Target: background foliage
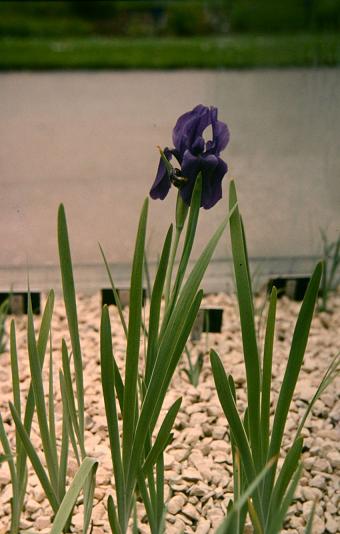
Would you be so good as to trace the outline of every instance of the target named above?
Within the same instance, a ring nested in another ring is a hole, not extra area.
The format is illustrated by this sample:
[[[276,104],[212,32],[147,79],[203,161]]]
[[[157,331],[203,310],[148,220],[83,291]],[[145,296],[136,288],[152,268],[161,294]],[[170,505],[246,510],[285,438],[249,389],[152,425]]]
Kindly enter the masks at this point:
[[[286,33],[325,31],[338,31],[340,27],[340,3],[336,0],[286,0],[282,2],[274,2],[270,0],[154,0],[128,0],[124,1],[98,1],[94,2],[64,1],[25,1],[5,1],[0,3],[0,36],[77,36],[95,35],[141,37],[152,36],[168,36],[223,35],[240,32],[253,33],[271,33],[275,32]]]

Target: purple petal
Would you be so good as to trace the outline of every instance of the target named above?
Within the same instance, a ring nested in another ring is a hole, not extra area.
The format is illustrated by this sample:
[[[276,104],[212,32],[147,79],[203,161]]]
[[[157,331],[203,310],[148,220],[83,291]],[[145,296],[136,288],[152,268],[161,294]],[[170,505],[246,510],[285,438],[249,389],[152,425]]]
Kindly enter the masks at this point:
[[[229,130],[226,124],[221,121],[217,120],[217,108],[213,107],[211,109],[211,120],[213,135],[213,139],[212,143],[207,143],[207,151],[212,151],[215,155],[219,156],[220,152],[226,147],[229,141],[230,135]]]
[[[222,197],[222,189],[221,182],[228,169],[227,164],[220,158],[212,155],[201,158],[202,186],[202,195],[201,206],[206,209],[211,209]]]
[[[196,178],[200,169],[200,158],[193,155],[188,149],[184,154],[181,168],[183,176],[187,178],[188,181],[185,184],[180,190],[180,193],[183,200],[187,205],[190,205],[193,190]]]
[[[211,122],[210,115],[210,111],[208,107],[202,105],[198,105],[192,110],[179,117],[173,131],[173,141],[174,145],[182,157],[186,149],[191,149],[192,146],[197,137],[200,137],[205,129]]]
[[[157,172],[155,180],[150,190],[150,197],[154,199],[159,199],[163,200],[168,193],[171,186],[171,184],[167,170],[164,162],[162,158],[160,159]],[[165,148],[164,153],[169,162],[172,157],[171,151],[167,148]]]

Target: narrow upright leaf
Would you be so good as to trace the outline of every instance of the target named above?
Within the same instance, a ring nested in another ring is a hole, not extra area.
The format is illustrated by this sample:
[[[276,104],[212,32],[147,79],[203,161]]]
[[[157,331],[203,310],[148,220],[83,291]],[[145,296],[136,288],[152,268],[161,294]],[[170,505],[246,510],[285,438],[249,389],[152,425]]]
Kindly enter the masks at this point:
[[[252,451],[256,468],[258,471],[261,464],[261,433],[259,432],[260,424],[260,368],[254,317],[253,303],[249,278],[249,269],[246,248],[244,240],[244,232],[238,207],[238,205],[230,219],[230,231],[235,275],[239,307],[245,364],[246,369],[250,436]],[[235,184],[231,180],[229,191],[229,202],[230,210],[237,202],[237,198]]]
[[[112,339],[110,320],[107,306],[103,306],[100,331],[101,369],[102,384],[105,407],[112,460],[116,486],[116,491],[118,506],[118,514],[120,519],[124,518],[126,514],[125,489],[124,475],[122,462],[117,410],[115,396],[115,376],[113,356]]]
[[[89,476],[94,477],[98,466],[98,461],[92,458],[86,457],[77,472],[68,490],[63,499],[54,519],[50,534],[61,534],[69,518],[69,516],[75,504],[81,490],[84,486]]]
[[[291,401],[296,384],[303,360],[316,301],[322,273],[322,265],[320,262],[316,267],[308,286],[305,295],[296,324],[287,365],[280,391],[274,418],[272,433],[268,455],[268,459],[278,455],[280,448],[283,434]],[[268,475],[265,482],[265,502],[268,503],[275,475],[276,463]]]
[[[84,397],[83,376],[82,359],[79,334],[76,300],[72,264],[67,225],[64,207],[61,203],[58,212],[58,239],[59,253],[64,299],[71,341],[74,360],[77,390],[78,412],[80,434],[82,442],[84,439]]]
[[[262,458],[265,460],[267,456],[269,444],[269,434],[270,412],[270,402],[271,384],[272,366],[273,348],[275,325],[276,306],[277,296],[277,292],[275,287],[273,287],[270,300],[267,322],[265,337],[263,365],[262,385],[261,408],[261,421],[262,443]]]
[[[125,376],[123,416],[123,461],[124,469],[126,472],[130,464],[136,412],[137,394],[138,360],[139,356],[142,304],[143,265],[148,207],[148,198],[144,202],[140,218],[137,234],[132,268],[130,288],[130,304],[127,346]]]

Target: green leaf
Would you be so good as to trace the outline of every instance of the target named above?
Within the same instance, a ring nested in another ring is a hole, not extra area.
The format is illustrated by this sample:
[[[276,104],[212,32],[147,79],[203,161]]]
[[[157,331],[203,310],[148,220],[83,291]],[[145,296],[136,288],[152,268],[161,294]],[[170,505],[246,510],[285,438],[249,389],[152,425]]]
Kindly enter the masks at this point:
[[[113,499],[111,495],[109,495],[108,500],[108,514],[109,522],[112,533],[113,534],[123,534],[119,524],[117,515],[116,510]]]
[[[166,272],[170,252],[173,229],[172,224],[167,233],[157,271],[151,298],[149,320],[149,331],[147,353],[146,361],[145,380],[147,386],[149,383],[156,357],[157,351],[157,347],[161,304]]]
[[[200,172],[195,183],[190,204],[189,216],[183,250],[178,269],[171,298],[170,310],[172,308],[177,298],[181,285],[183,281],[191,253],[196,231],[200,207],[202,190],[202,175]]]
[[[6,431],[4,426],[2,417],[0,412],[0,441],[2,445],[3,451],[4,453],[2,461],[8,461],[9,465],[10,472],[13,491],[13,496],[14,494],[15,498],[18,491],[18,482],[16,469],[14,459],[8,439]]]
[[[35,337],[33,318],[33,314],[30,294],[28,300],[28,351],[30,367],[36,408],[38,420],[41,439],[51,483],[55,491],[57,491],[58,485],[58,465],[56,460],[47,420],[44,392],[42,377],[42,372]]]
[[[283,499],[288,486],[293,476],[297,469],[301,457],[303,442],[303,440],[300,436],[293,444],[289,450],[283,464],[276,482],[272,492],[269,506],[268,519],[269,524],[275,516]]]
[[[110,319],[107,306],[104,306],[102,310],[100,333],[101,367],[101,375],[103,392],[110,444],[111,454],[116,486],[116,491],[118,506],[118,514],[121,521],[125,521],[126,511],[124,474],[121,454],[118,419],[115,396],[115,377]]]
[[[11,365],[12,385],[14,405],[18,413],[21,419],[21,407],[20,386],[20,382],[18,364],[18,360],[16,338],[15,322],[12,319],[10,326],[10,351]],[[18,457],[20,454],[20,450],[21,444],[17,431],[16,434],[16,452]]]
[[[66,399],[67,397],[68,410],[75,434],[76,434],[79,446],[80,447],[82,456],[85,454],[85,450],[81,448],[83,447],[80,429],[78,420],[72,383],[70,364],[68,352],[65,340],[63,337],[62,342],[62,358],[63,374],[65,389]]]
[[[121,322],[125,335],[126,339],[128,335],[128,331],[126,323],[123,312],[123,310],[119,296],[115,286],[107,260],[102,247],[100,243],[99,242],[99,246],[103,259],[106,269],[110,282],[116,305],[117,307]]]
[[[269,443],[270,409],[271,382],[272,372],[272,367],[273,349],[275,326],[276,307],[277,297],[277,292],[274,286],[271,293],[266,330],[264,348],[263,367],[262,386],[261,409],[261,422],[262,444],[262,458],[267,458]]]
[[[94,478],[95,476],[98,465],[98,461],[92,458],[86,457],[83,461],[74,478],[68,490],[63,499],[54,519],[50,534],[61,534],[67,522],[81,490],[84,486],[88,477]]]
[[[270,458],[279,454],[283,434],[291,401],[303,360],[316,301],[322,273],[322,265],[320,262],[315,269],[306,291],[294,331],[291,348],[285,373],[280,391],[275,413],[268,456]],[[266,479],[265,484],[265,503],[268,503],[272,488],[276,469],[276,463]]]
[[[65,494],[66,488],[66,480],[68,459],[69,441],[68,418],[69,417],[66,406],[64,400],[63,402],[62,425],[61,452],[60,450],[59,476],[59,486],[58,496],[60,501],[62,500]]]
[[[268,529],[266,530],[266,534],[279,534],[281,531],[282,525],[287,514],[288,509],[292,502],[302,471],[302,464],[299,464],[296,470],[286,493],[283,499],[280,504],[280,507],[277,509],[272,522]]]
[[[215,351],[211,348],[210,357],[214,380],[217,392],[222,408],[230,426],[236,446],[239,451],[248,481],[249,484],[255,479],[256,473],[246,433],[236,407],[230,384],[222,363],[219,357]]]
[[[215,534],[235,534],[233,527],[235,519],[235,514],[237,514],[247,502],[252,495],[258,488],[263,479],[268,472],[272,465],[272,462],[268,462],[261,471],[257,474],[256,478],[252,481],[239,499],[234,503],[232,507],[228,507],[228,514],[226,518],[216,530]]]
[[[132,446],[135,427],[137,396],[138,361],[139,355],[142,305],[143,264],[145,244],[145,239],[148,209],[148,198],[144,202],[140,218],[137,234],[132,268],[130,288],[130,301],[129,322],[126,357],[124,397],[123,416],[123,464],[125,472],[128,470],[131,459]]]
[[[26,453],[30,460],[38,478],[42,486],[46,496],[50,503],[54,512],[58,512],[57,511],[59,507],[59,503],[57,495],[49,480],[47,475],[41,463],[38,455],[19,417],[13,404],[9,403],[10,410],[15,424],[20,436],[20,438],[26,451]]]
[[[44,361],[49,334],[51,326],[51,322],[54,306],[54,292],[50,290],[46,303],[41,322],[37,343],[37,347],[40,363],[40,367],[42,368]],[[28,393],[24,417],[24,426],[28,435],[30,435],[31,427],[35,406],[33,387],[32,381],[31,381]],[[20,449],[20,453],[17,460],[17,467],[18,477],[21,487],[23,487],[24,481],[27,477],[26,472],[26,455],[25,451]]]
[[[65,421],[67,426],[67,430],[76,459],[79,466],[80,466],[80,456],[78,450],[76,439],[72,423],[70,412],[70,406],[67,395],[66,391],[66,387],[65,378],[62,371],[59,369],[59,377],[61,396],[62,397],[63,413],[67,414]]]
[[[64,299],[69,329],[74,360],[76,384],[77,390],[78,414],[80,435],[82,446],[84,445],[84,397],[83,376],[82,359],[79,335],[76,300],[72,264],[67,225],[64,207],[61,203],[58,212],[58,240],[60,264]]]
[[[181,404],[182,398],[178,398],[168,411],[163,421],[157,436],[155,442],[146,459],[142,468],[143,472],[146,473],[150,470],[157,461],[159,457],[163,452],[168,442],[169,438],[174,422],[176,418]]]
[[[313,534],[312,530],[313,526],[313,522],[315,514],[316,506],[316,501],[314,501],[307,523],[305,531],[305,534]]]
[[[156,508],[156,503],[154,503],[152,497],[150,497],[149,493],[153,495],[154,491],[154,481],[152,477],[149,477],[148,481],[149,483],[149,488],[147,486],[143,475],[139,474],[137,477],[138,485],[138,490],[142,499],[145,508],[146,514],[150,528],[151,533],[156,532],[157,527],[156,526],[156,519],[155,515],[156,511],[154,507]],[[150,490],[148,494],[148,488]]]
[[[298,428],[296,433],[295,440],[299,437],[306,421],[315,403],[321,396],[326,389],[339,374],[340,370],[339,363],[340,365],[340,351],[334,357],[331,363],[327,369],[313,397],[309,403],[303,416],[301,420]]]
[[[237,206],[230,219],[230,231],[235,275],[239,307],[245,365],[246,369],[250,436],[251,446],[256,470],[258,471],[261,464],[261,433],[259,432],[260,424],[260,368],[254,317],[254,312],[249,275],[249,268],[245,243],[244,238],[244,231],[238,207]],[[229,202],[230,210],[237,202],[237,198],[235,184],[231,180],[229,191]]]
[[[50,347],[49,370],[49,382],[48,405],[48,411],[49,433],[50,439],[52,452],[54,456],[54,462],[57,467],[58,472],[58,464],[57,443],[55,425],[54,395],[53,372],[53,364],[52,341],[52,332],[50,332]],[[59,486],[59,479],[58,481],[58,488]],[[58,480],[59,478],[59,472],[58,474]]]
[[[156,476],[157,498],[157,514],[158,534],[163,534],[165,531],[165,525],[166,507],[164,504],[164,458],[163,453],[158,457],[156,468]]]
[[[133,491],[136,473],[140,468],[141,455],[148,435],[153,430],[160,412],[161,408],[169,383],[180,358],[186,341],[190,332],[202,299],[202,292],[199,292],[191,306],[187,312],[184,320],[172,337],[171,341],[172,343],[164,353],[159,352],[151,379],[150,383],[145,395],[134,439],[132,455],[133,461],[127,479],[127,489],[128,493]]]

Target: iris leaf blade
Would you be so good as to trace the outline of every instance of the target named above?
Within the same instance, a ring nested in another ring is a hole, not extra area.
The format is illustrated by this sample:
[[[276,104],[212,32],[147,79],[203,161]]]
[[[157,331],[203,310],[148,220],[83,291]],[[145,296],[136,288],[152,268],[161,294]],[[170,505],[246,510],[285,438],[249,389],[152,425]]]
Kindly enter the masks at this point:
[[[55,491],[58,486],[58,465],[56,462],[53,446],[48,425],[43,386],[42,373],[35,337],[32,308],[30,295],[29,294],[28,303],[28,350],[30,369],[32,380],[35,402],[41,438],[51,483]]]
[[[123,445],[122,447],[124,471],[127,472],[131,459],[132,446],[135,424],[137,396],[138,363],[140,344],[140,336],[142,317],[142,299],[143,267],[146,229],[148,209],[148,198],[144,202],[140,217],[136,240],[131,276],[130,293],[130,305],[126,356],[125,379],[124,395],[123,418]]]
[[[86,457],[83,461],[61,503],[58,511],[54,519],[50,534],[61,534],[67,522],[81,490],[84,486],[89,476],[94,477],[98,466],[98,461],[92,458]]]
[[[77,310],[75,290],[71,255],[66,217],[64,206],[61,204],[58,211],[58,244],[62,283],[66,313],[67,317],[71,342],[74,361],[77,393],[78,413],[80,436],[82,444],[82,448],[84,448],[84,396],[83,375],[81,350],[79,334]]]
[[[264,348],[263,365],[262,385],[261,406],[261,422],[262,444],[262,458],[267,458],[269,443],[270,408],[271,388],[272,367],[273,349],[275,326],[276,307],[277,297],[277,292],[275,287],[273,287],[271,294],[266,327]]]
[[[42,368],[44,361],[52,317],[54,306],[54,292],[51,290],[48,295],[41,322],[37,343],[37,347],[40,363],[40,367]],[[24,419],[24,426],[29,436],[30,434],[33,416],[35,408],[35,404],[32,380],[31,381],[28,393],[25,410]],[[26,476],[25,472],[26,470],[26,454],[24,450],[21,450],[18,458],[17,465],[18,477],[22,484]]]
[[[10,409],[15,425],[18,430],[19,434],[27,455],[28,456],[44,490],[46,496],[49,501],[54,512],[58,512],[59,504],[58,498],[41,463],[38,455],[28,435],[26,430],[21,421],[19,416],[16,411],[14,406],[9,402]]]
[[[99,246],[106,270],[110,281],[111,287],[117,307],[119,315],[124,332],[126,339],[128,335],[128,331],[126,323],[123,312],[123,308],[120,300],[118,292],[115,286],[108,262],[104,253],[104,251],[100,243],[99,242]]]
[[[105,407],[112,460],[116,485],[116,492],[118,504],[118,512],[120,519],[125,518],[126,513],[125,488],[124,474],[121,453],[120,439],[119,434],[118,417],[114,392],[115,390],[115,374],[113,360],[113,353],[110,320],[107,306],[103,306],[100,330],[101,371],[102,384]]]
[[[146,363],[145,378],[146,384],[149,383],[154,365],[157,352],[160,313],[162,297],[166,274],[166,270],[169,259],[173,230],[172,224],[167,233],[160,259],[151,296],[149,329],[147,353]]]
[[[163,452],[168,442],[170,434],[172,428],[180,407],[182,399],[178,398],[173,404],[168,411],[162,423],[153,446],[152,447],[143,465],[142,470],[146,473],[150,470],[157,461],[159,457]]]
[[[172,308],[175,302],[185,275],[186,270],[189,260],[196,232],[199,214],[202,191],[202,176],[200,172],[195,182],[195,183],[190,204],[190,208],[186,234],[184,242],[182,255],[179,264],[171,298],[170,310]]]
[[[257,342],[254,318],[254,310],[249,275],[249,268],[244,236],[244,231],[238,207],[237,206],[230,219],[230,231],[235,275],[240,316],[244,356],[247,380],[247,388],[249,415],[250,441],[256,469],[259,470],[261,463],[261,436],[258,430],[260,427],[260,368]],[[230,208],[237,203],[237,197],[235,185],[231,180],[229,191],[229,202]]]
[[[287,365],[280,391],[274,418],[273,426],[268,455],[269,458],[278,455],[280,448],[286,421],[291,401],[303,360],[316,301],[322,273],[322,263],[320,262],[316,267],[310,281],[305,294],[295,327]],[[274,481],[276,468],[276,464],[274,464],[272,469],[266,478],[265,483],[265,503],[268,504]]]

